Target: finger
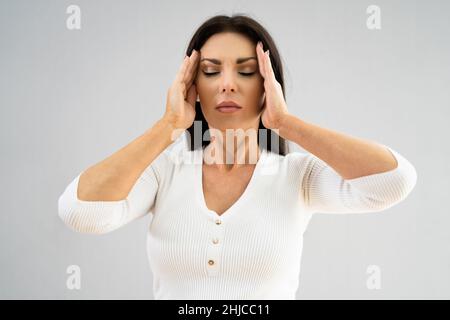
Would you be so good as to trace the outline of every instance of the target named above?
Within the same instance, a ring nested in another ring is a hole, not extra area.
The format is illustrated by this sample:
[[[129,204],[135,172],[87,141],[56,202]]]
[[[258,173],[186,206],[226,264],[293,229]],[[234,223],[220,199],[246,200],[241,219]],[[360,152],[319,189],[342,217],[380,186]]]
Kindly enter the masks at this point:
[[[191,55],[190,60],[190,64],[188,69],[186,73],[186,83],[188,87],[190,87],[197,74],[199,59],[199,53],[196,51],[194,51]]]
[[[268,49],[267,52],[265,54],[265,64],[266,74],[270,80],[276,80],[274,72],[272,66],[270,57],[270,53]]]
[[[258,64],[260,73],[261,74],[263,78],[265,78],[264,61],[264,53],[262,47],[262,43],[260,42],[259,41],[256,48]]]
[[[183,81],[184,75],[186,71],[189,57],[186,55],[176,75],[176,81],[181,82]]]
[[[192,66],[192,60],[194,53],[193,51],[190,56],[188,58],[187,66],[183,77],[183,81],[186,85],[187,84],[188,76],[188,74]]]
[[[187,69],[184,76],[184,80],[186,84],[187,85],[190,80],[192,76],[191,75],[198,55],[197,51],[193,50],[188,60],[189,60]]]

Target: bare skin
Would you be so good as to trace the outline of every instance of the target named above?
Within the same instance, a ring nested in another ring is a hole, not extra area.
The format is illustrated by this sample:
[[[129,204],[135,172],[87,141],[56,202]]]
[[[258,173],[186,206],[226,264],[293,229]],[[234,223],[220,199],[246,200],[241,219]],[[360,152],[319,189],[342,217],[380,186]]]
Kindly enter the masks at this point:
[[[200,52],[194,51],[190,57],[185,57],[167,94],[166,111],[163,117],[142,135],[109,157],[86,170],[80,177],[78,189],[78,199],[89,201],[113,201],[125,199],[138,178],[147,166],[185,130],[191,126],[195,118],[195,99],[199,96],[203,112],[210,128],[223,132],[227,129],[250,129],[257,130],[260,117],[266,128],[277,130],[281,137],[296,143],[328,164],[345,179],[351,179],[395,169],[398,163],[385,147],[377,143],[353,137],[308,123],[289,113],[282,94],[282,88],[275,78],[268,52],[264,52],[261,45],[256,46],[246,38],[236,33],[221,33],[213,36],[205,43]],[[204,198],[208,207],[220,215],[233,205],[246,189],[254,171],[255,163],[242,163],[236,154],[244,154],[246,160],[258,149],[257,145],[249,143],[235,143],[230,151],[227,147],[227,135],[215,135],[213,130],[211,136],[216,139],[208,147],[222,151],[223,161],[211,164],[203,163],[202,168]],[[242,106],[242,110],[232,114],[222,114],[214,108],[223,100],[234,100]],[[215,58],[221,61],[221,65],[206,63],[200,64],[200,58]],[[240,65],[235,59],[244,57],[256,57],[251,59]],[[232,153],[237,161],[229,163],[226,155]],[[206,77],[203,72],[217,72],[214,76]],[[260,70],[249,77],[241,73],[249,73]]]
[[[236,34],[224,33],[210,39],[210,46],[206,43],[201,56],[221,56],[225,62],[220,67],[214,81],[210,82],[202,81],[201,76],[197,77],[197,86],[202,104],[202,109],[210,126],[221,129],[228,128],[251,128],[256,129],[260,117],[265,127],[276,131],[282,138],[292,141],[330,165],[343,179],[353,179],[368,175],[394,170],[399,165],[390,151],[381,144],[341,133],[306,122],[289,113],[283,94],[281,84],[276,80],[270,59],[270,52],[264,52],[260,42],[256,47],[256,52],[260,77],[249,80],[238,76],[239,69],[233,62],[240,56],[251,56],[254,52],[255,48],[249,40]],[[204,196],[208,207],[220,215],[233,205],[240,197],[245,190],[253,174],[254,165],[242,165],[234,163],[230,164],[203,165]],[[214,101],[222,95],[238,99],[248,109],[232,118],[214,112]],[[219,149],[225,148],[225,139],[216,139],[214,143],[219,144]],[[240,144],[237,148],[245,148],[247,156],[252,145]]]
[[[119,201],[125,199],[144,170],[187,128],[192,125],[195,115],[195,101],[197,94],[193,85],[199,53],[194,52],[190,57],[185,57],[167,94],[166,110],[162,118],[140,136],[105,159],[87,169],[80,175],[77,193],[78,200],[89,201]]]
[[[203,195],[208,208],[221,215],[228,209],[241,197],[248,185],[260,156],[258,145],[247,140],[238,140],[237,136],[226,136],[226,129],[232,129],[253,130],[257,133],[263,102],[263,78],[259,71],[258,60],[255,44],[243,36],[235,33],[221,33],[210,37],[200,50],[201,56],[198,73],[195,82],[201,103],[203,113],[209,125],[212,142],[205,148],[205,153],[213,149],[221,152],[219,158],[223,160],[210,164],[203,162],[202,170]],[[216,110],[217,104],[225,100],[231,100],[242,106],[241,110],[231,114],[224,114]],[[241,63],[236,62],[238,58],[249,58],[253,58]],[[227,147],[227,139],[233,139],[233,145]],[[212,62],[208,59],[218,60],[220,64]],[[249,158],[251,152],[256,158]],[[211,128],[217,130],[217,136]],[[227,154],[232,157],[227,160]],[[204,73],[214,74],[209,76]]]

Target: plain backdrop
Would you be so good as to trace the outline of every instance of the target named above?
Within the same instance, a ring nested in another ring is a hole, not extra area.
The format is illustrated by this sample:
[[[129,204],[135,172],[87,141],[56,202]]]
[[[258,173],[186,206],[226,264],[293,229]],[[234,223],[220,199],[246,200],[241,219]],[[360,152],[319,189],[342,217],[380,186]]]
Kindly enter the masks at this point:
[[[130,142],[154,124],[164,114],[166,94],[184,55],[187,44],[197,27],[209,17],[218,14],[244,13],[262,23],[272,35],[280,51],[285,69],[287,103],[290,112],[303,120],[328,128],[388,145],[407,158],[416,168],[418,175],[417,185],[406,200],[383,212],[362,214],[315,214],[305,234],[298,299],[413,299],[450,298],[449,171],[450,145],[445,137],[449,137],[450,79],[450,1],[297,1],[150,1],[62,0],[46,1],[0,0],[0,128],[1,132],[0,299],[152,299],[152,274],[147,259],[145,241],[150,217],[146,216],[111,233],[100,236],[76,233],[65,226],[57,213],[57,199],[79,172],[100,161]],[[66,26],[67,6],[77,4],[81,10],[81,30],[69,30]],[[69,290],[66,284],[70,264],[81,267],[81,290]],[[370,4],[381,8],[381,30],[369,30],[366,24]],[[368,268],[377,265],[381,272],[381,288],[377,290],[367,288]],[[304,152],[298,145],[292,149]]]

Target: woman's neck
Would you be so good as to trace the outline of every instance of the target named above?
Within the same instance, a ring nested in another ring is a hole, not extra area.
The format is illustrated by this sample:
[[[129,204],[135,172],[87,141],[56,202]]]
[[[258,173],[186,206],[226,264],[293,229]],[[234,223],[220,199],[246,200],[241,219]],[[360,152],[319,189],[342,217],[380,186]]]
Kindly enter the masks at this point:
[[[260,156],[260,150],[256,139],[244,136],[240,136],[236,134],[222,134],[211,135],[211,142],[206,147],[204,151],[205,159],[204,158],[206,164],[211,164],[219,167],[219,169],[230,170],[243,166],[251,164],[255,165]]]

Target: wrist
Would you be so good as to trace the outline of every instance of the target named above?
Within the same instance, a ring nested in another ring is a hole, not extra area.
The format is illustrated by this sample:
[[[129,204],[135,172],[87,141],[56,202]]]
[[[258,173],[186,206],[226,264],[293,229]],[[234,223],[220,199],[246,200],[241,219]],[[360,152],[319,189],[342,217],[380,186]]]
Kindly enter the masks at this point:
[[[285,113],[279,118],[278,123],[278,127],[280,131],[286,128],[287,127],[290,120],[291,116],[289,113]]]
[[[280,136],[285,139],[290,139],[286,136],[288,136],[289,128],[291,127],[290,124],[291,124],[294,117],[294,116],[289,113],[286,113],[280,118],[278,127]]]
[[[162,131],[167,133],[166,135],[170,136],[170,141],[173,142],[185,131],[185,129],[177,127],[175,122],[173,118],[165,116],[161,117],[157,123],[157,124],[161,129]]]

